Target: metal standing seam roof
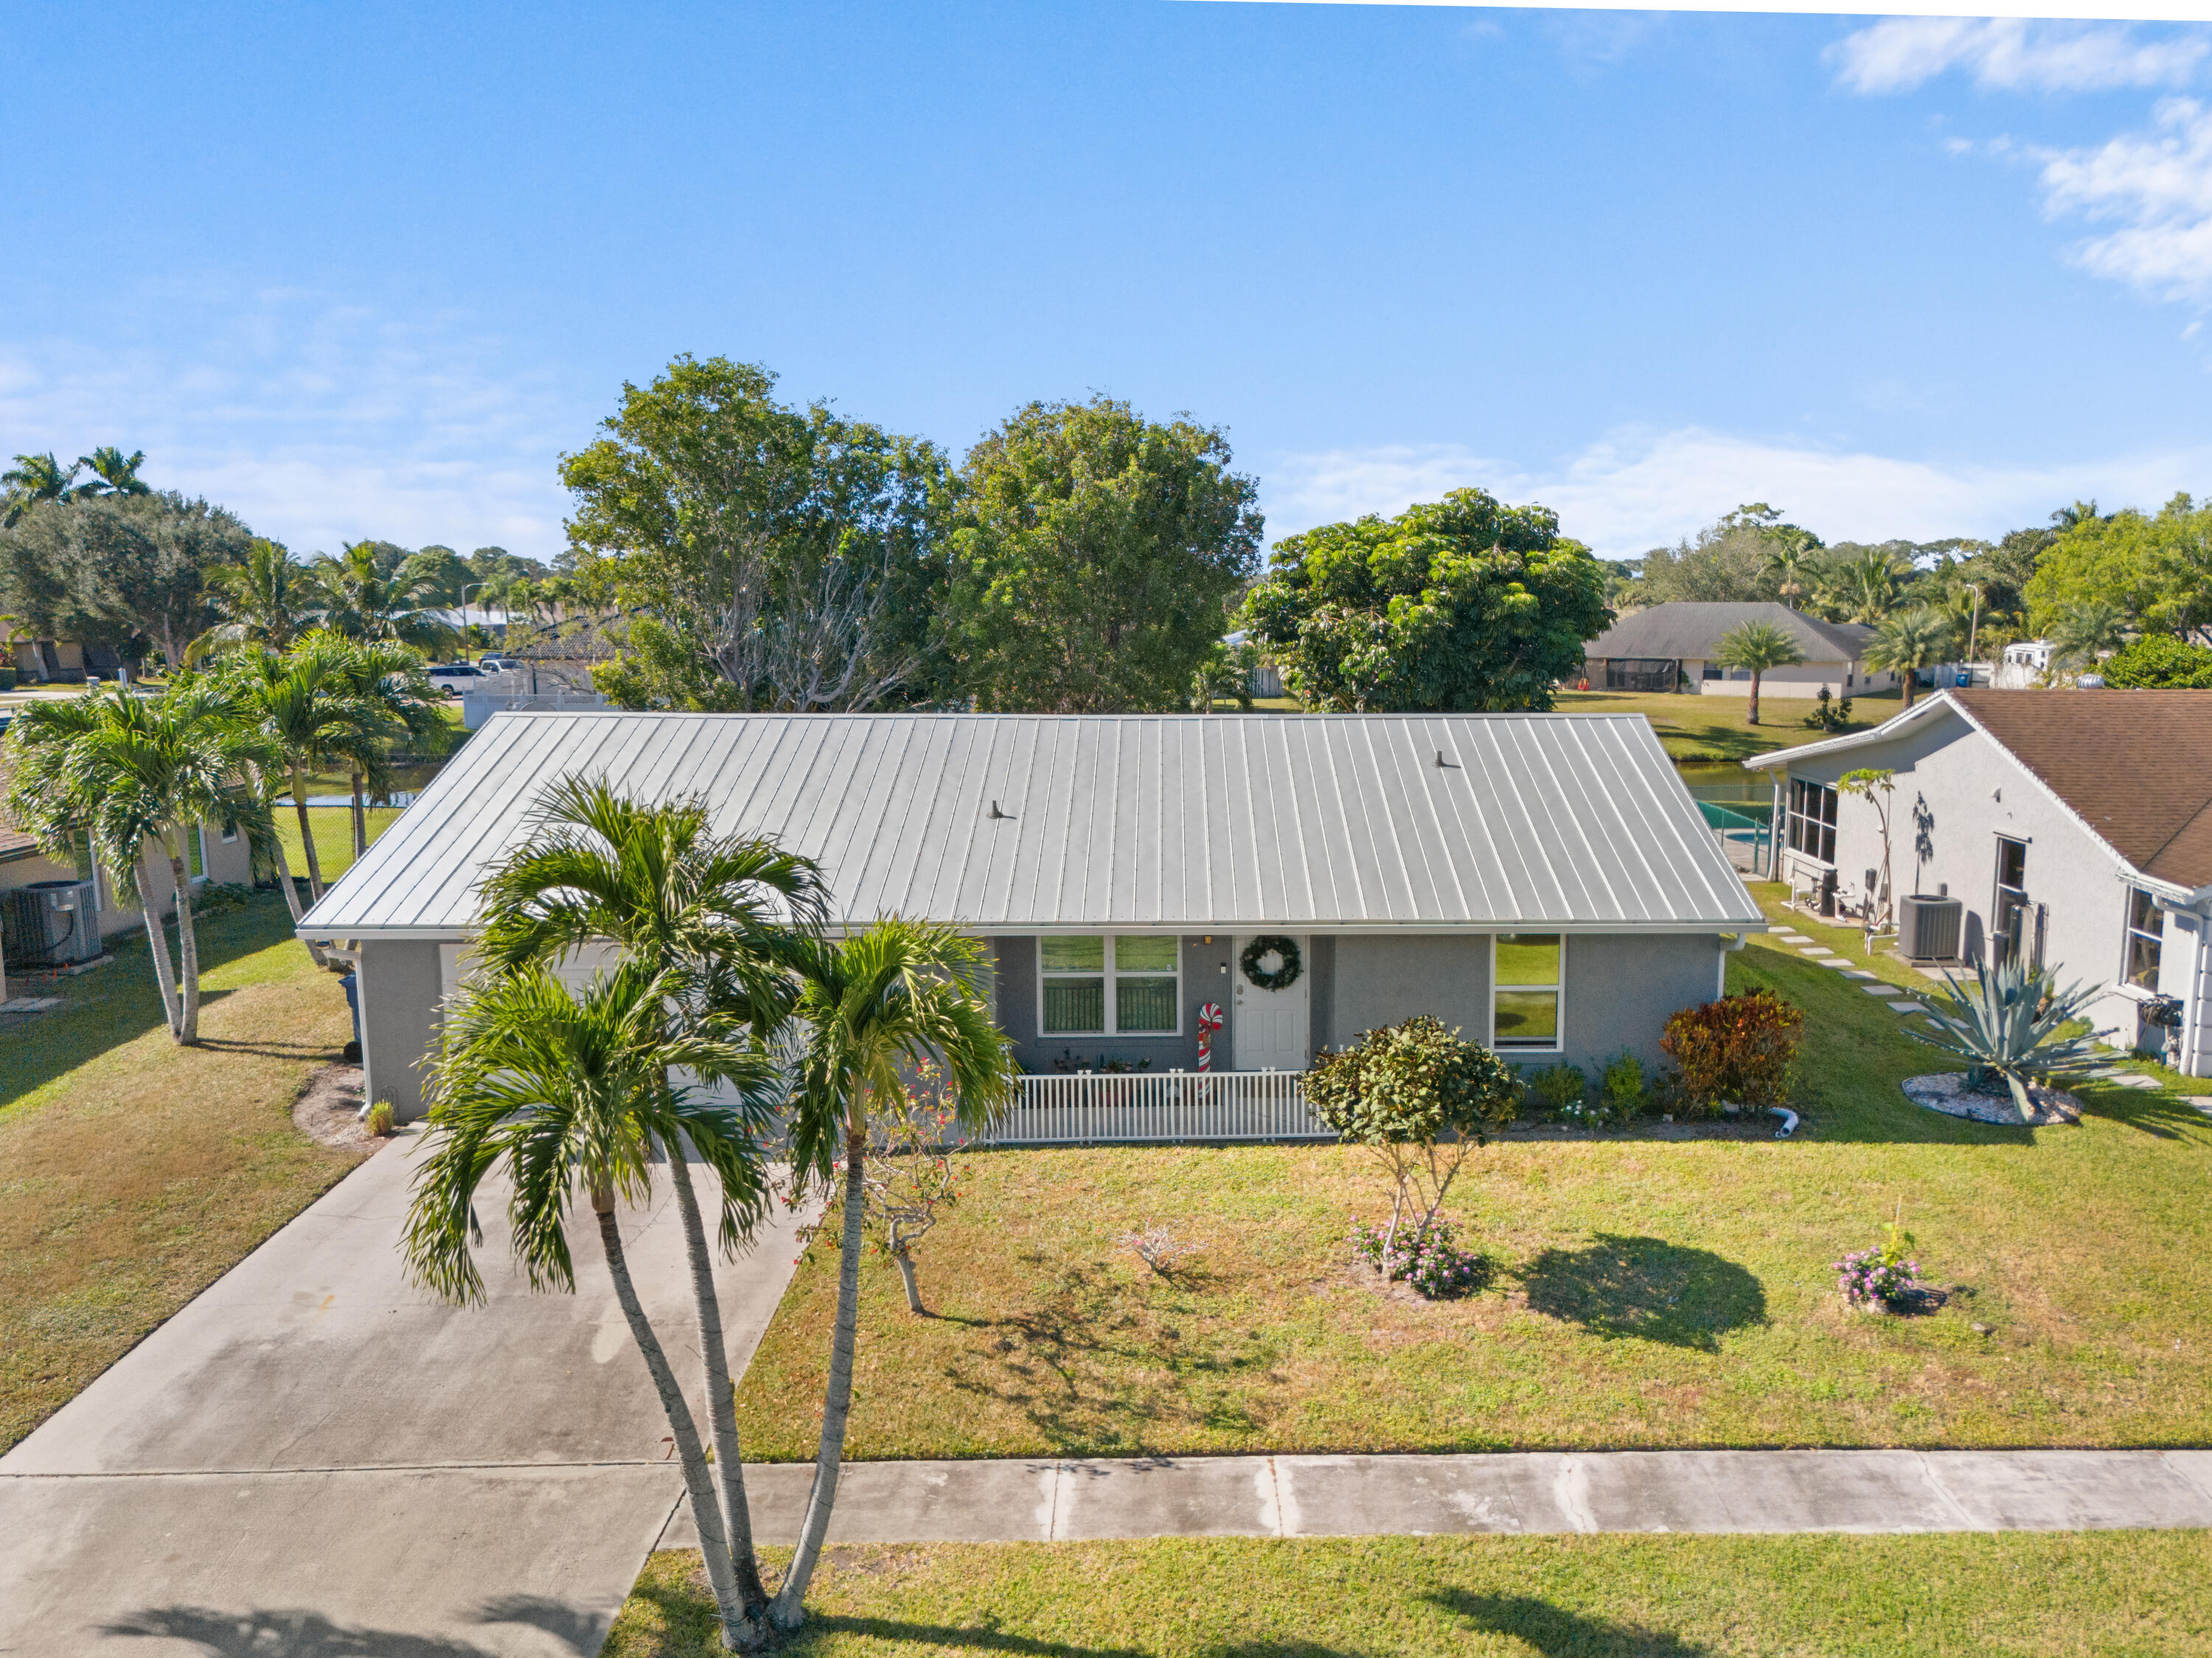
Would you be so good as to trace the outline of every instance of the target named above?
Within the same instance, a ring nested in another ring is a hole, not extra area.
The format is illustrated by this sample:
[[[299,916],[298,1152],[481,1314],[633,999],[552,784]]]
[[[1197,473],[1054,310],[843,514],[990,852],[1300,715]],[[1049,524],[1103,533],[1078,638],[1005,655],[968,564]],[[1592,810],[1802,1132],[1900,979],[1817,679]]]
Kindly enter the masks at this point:
[[[1619,932],[1764,928],[1763,918],[1642,714],[1226,715],[714,714],[565,712],[496,714],[310,913],[300,930],[314,937],[460,938],[474,926],[476,887],[491,862],[527,837],[539,792],[564,773],[600,777],[633,796],[703,798],[720,830],[768,835],[821,862],[839,922],[895,912],[949,920],[985,932],[1090,928],[1376,930],[1466,926]]]

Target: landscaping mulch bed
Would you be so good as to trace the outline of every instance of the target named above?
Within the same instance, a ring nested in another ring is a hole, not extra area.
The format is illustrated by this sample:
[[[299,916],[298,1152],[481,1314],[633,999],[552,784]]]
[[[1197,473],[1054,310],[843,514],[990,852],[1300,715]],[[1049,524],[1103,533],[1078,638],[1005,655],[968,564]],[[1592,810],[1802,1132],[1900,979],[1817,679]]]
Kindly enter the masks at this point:
[[[365,1087],[362,1066],[343,1061],[328,1065],[310,1074],[292,1109],[292,1121],[298,1130],[319,1144],[335,1148],[371,1150],[382,1144],[384,1139],[369,1133],[360,1118]]]
[[[1968,1089],[1966,1073],[1946,1072],[1905,1078],[1900,1085],[1906,1096],[1924,1108],[1965,1120],[2013,1127],[2024,1126],[2010,1091],[1996,1096]],[[2037,1085],[2028,1090],[2034,1112],[2025,1126],[2042,1127],[2080,1123],[2082,1103],[2072,1094]]]

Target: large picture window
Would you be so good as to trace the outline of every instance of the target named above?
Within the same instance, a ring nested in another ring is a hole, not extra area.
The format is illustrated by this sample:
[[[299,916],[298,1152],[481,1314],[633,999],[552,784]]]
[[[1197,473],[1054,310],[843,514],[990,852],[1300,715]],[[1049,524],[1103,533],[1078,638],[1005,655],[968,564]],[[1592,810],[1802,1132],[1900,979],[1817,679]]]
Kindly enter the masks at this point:
[[[1048,935],[1039,939],[1041,1033],[1048,1035],[1179,1035],[1181,943],[1176,936],[1145,934]]]
[[[2141,889],[2130,889],[2124,966],[2126,983],[2136,987],[2154,992],[2158,987],[2162,945],[2163,916],[2155,906],[2151,893]]]
[[[1834,863],[1838,796],[1835,788],[1795,777],[1790,780],[1787,814],[1787,844],[1790,849],[1831,865]]]
[[[1493,960],[1492,1046],[1498,1049],[1556,1049],[1561,1046],[1563,940],[1559,935],[1512,934],[1496,937]]]

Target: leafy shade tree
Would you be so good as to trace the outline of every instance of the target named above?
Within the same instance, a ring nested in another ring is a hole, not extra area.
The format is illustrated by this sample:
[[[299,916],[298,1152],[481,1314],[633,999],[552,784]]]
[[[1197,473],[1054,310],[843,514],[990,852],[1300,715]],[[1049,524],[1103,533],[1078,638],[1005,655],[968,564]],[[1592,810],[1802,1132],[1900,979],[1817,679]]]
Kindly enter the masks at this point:
[[[0,488],[4,488],[4,497],[0,497],[0,527],[12,527],[29,508],[47,501],[64,501],[70,498],[72,483],[82,463],[64,470],[52,451],[42,454],[15,454],[14,466],[0,474]]]
[[[379,639],[340,641],[325,635],[313,641],[327,663],[324,671],[339,685],[361,719],[336,752],[347,767],[350,782],[354,853],[356,859],[367,853],[366,793],[386,793],[391,785],[391,756],[403,744],[434,751],[444,744],[448,730],[420,653],[405,645]]]
[[[2149,635],[2125,645],[2100,666],[2106,684],[2113,688],[2162,689],[2212,689],[2212,647],[2186,643],[2169,635]]]
[[[1915,701],[1917,671],[1951,659],[1959,647],[1949,619],[1934,609],[1922,608],[1893,613],[1882,621],[1867,647],[1865,660],[1870,667],[1898,673],[1903,681],[1903,706],[1909,709]]]
[[[927,701],[944,691],[944,659],[934,641],[944,568],[942,534],[945,462],[933,445],[838,416],[823,403],[801,410],[775,402],[773,374],[757,366],[684,355],[646,388],[625,384],[621,409],[604,423],[605,436],[561,462],[562,480],[577,498],[569,531],[581,581],[631,616],[624,653],[594,671],[595,683],[615,701],[629,708],[850,711]]]
[[[2188,494],[2178,494],[2154,516],[2132,508],[2099,517],[2093,503],[2065,525],[2039,560],[2025,589],[2032,624],[2048,635],[2072,606],[2112,604],[2145,630],[2212,645],[2212,501],[2199,504]]]
[[[947,629],[963,683],[983,709],[1085,713],[1179,709],[1188,705],[1194,677],[1227,626],[1227,607],[1256,567],[1262,528],[1254,479],[1230,471],[1231,449],[1220,431],[1181,418],[1164,424],[1144,419],[1127,404],[1098,395],[1086,403],[1029,404],[971,448],[962,467]]]
[[[218,507],[170,492],[137,495],[120,492],[40,507],[0,539],[0,582],[35,635],[110,644],[134,658],[149,641],[174,668],[183,665],[189,647],[220,619],[208,581],[213,571],[246,561],[252,537],[240,520]]]
[[[200,1000],[199,965],[191,903],[188,842],[207,822],[236,821],[257,850],[273,840],[264,799],[249,780],[274,757],[262,738],[241,726],[225,698],[211,686],[173,687],[156,700],[114,691],[33,704],[18,712],[9,733],[8,813],[52,854],[67,859],[86,841],[121,899],[143,911],[168,1027],[178,1043],[195,1043]],[[173,966],[158,907],[164,896],[173,897],[179,936],[178,962]],[[143,880],[149,853],[163,859],[170,878],[166,896]]]
[[[1512,1072],[1494,1053],[1460,1039],[1432,1016],[1418,1016],[1401,1023],[1367,1032],[1351,1048],[1322,1055],[1306,1080],[1306,1095],[1316,1114],[1346,1143],[1364,1146],[1380,1160],[1394,1183],[1391,1218],[1383,1242],[1384,1260],[1395,1254],[1399,1228],[1408,1218],[1414,1220],[1413,1248],[1417,1250],[1437,1221],[1446,1196],[1469,1156],[1513,1119],[1520,1090]]]
[[[436,612],[438,599],[428,581],[418,573],[410,575],[404,564],[388,569],[380,555],[384,544],[364,541],[349,544],[341,556],[320,557],[310,568],[317,590],[316,604],[328,629],[358,641],[390,641],[434,651],[447,641],[451,633]]]
[[[766,1214],[769,1197],[761,1143],[770,1131],[781,1078],[770,1058],[738,1022],[711,1017],[671,1022],[666,1009],[693,993],[683,979],[632,959],[573,996],[546,965],[536,963],[473,981],[447,1017],[430,1084],[434,1148],[416,1180],[402,1247],[417,1283],[458,1303],[482,1303],[485,1293],[471,1246],[480,1236],[474,1212],[482,1180],[501,1165],[511,1177],[512,1242],[534,1289],[574,1292],[576,1274],[564,1224],[579,1193],[590,1204],[618,1303],[650,1373],[672,1433],[727,1648],[759,1644],[765,1598],[754,1566],[750,1592],[742,1589],[707,1447],[668,1353],[632,1280],[617,1212],[650,1198],[656,1162],[668,1169],[690,1233],[704,1236],[688,1167],[694,1157],[717,1177],[716,1235],[725,1254],[735,1254]],[[693,1285],[705,1355],[722,1352],[710,1263],[702,1272],[694,1256]],[[715,1454],[744,1518],[733,1430]],[[726,1372],[708,1383],[716,1421],[730,1411]]]
[[[282,544],[259,537],[252,538],[241,562],[218,566],[206,573],[206,585],[213,604],[223,619],[194,641],[185,652],[186,662],[201,660],[214,651],[240,645],[252,645],[278,652],[289,648],[313,616],[314,586]]]
[[[94,477],[72,492],[80,498],[111,495],[149,495],[152,489],[137,476],[146,457],[142,450],[125,457],[117,446],[97,446],[91,455],[78,458],[78,466],[91,472]]]
[[[1764,674],[1777,667],[1802,664],[1806,659],[1796,639],[1784,629],[1771,623],[1751,620],[1724,634],[1715,650],[1714,660],[1722,666],[1747,670],[1751,676],[1747,720],[1750,726],[1759,725],[1760,689]]]
[[[1814,582],[1820,561],[1821,538],[1806,528],[1783,520],[1780,510],[1762,501],[1745,504],[1673,548],[1654,548],[1643,557],[1638,581],[1620,598],[1624,604],[1644,605],[1672,601],[1719,602],[1781,599],[1797,608]]]
[[[1012,1098],[1014,1072],[1006,1038],[991,1023],[979,986],[983,958],[979,946],[948,925],[890,917],[836,944],[817,944],[803,969],[799,1015],[806,1033],[791,1106],[792,1161],[797,1189],[837,1176],[842,1190],[838,1296],[819,1452],[796,1551],[769,1613],[776,1628],[789,1630],[803,1621],[803,1600],[825,1538],[836,1496],[852,1392],[860,1263],[864,1247],[872,1116],[879,1110],[898,1111],[907,1101],[902,1071],[926,1061],[936,1066],[960,1127],[980,1128]]]
[[[1581,544],[1559,536],[1556,515],[1542,507],[1508,507],[1481,489],[1463,489],[1388,519],[1373,515],[1290,537],[1275,548],[1269,574],[1247,598],[1244,614],[1252,633],[1272,650],[1289,689],[1309,706],[1334,711],[1503,711],[1550,708],[1554,684],[1581,671],[1584,643],[1607,626],[1606,572]]]

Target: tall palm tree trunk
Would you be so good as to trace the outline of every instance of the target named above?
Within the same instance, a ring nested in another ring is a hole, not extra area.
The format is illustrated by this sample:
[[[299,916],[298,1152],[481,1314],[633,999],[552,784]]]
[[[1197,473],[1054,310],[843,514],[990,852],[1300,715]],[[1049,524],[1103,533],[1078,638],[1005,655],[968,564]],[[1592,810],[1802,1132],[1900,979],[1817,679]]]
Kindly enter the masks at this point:
[[[296,762],[289,767],[294,804],[303,842],[309,876],[311,900],[319,902],[325,892],[315,841],[311,823],[303,770]]]
[[[1759,699],[1762,675],[1759,670],[1754,668],[1752,671],[1747,716],[1747,724],[1755,726],[1759,723]]]
[[[295,929],[304,919],[305,909],[300,901],[295,884],[289,866],[289,858],[280,836],[271,835],[271,850],[279,883]],[[306,940],[306,946],[314,965],[319,969],[327,967],[327,958],[320,945],[312,940]]]
[[[611,1187],[595,1183],[590,1193],[611,1280],[634,1339],[646,1361],[675,1440],[709,1579],[716,1598],[725,1647],[737,1648],[749,1633],[742,1606],[738,1603],[721,1512],[696,1424],[660,1343],[642,1307],[629,1270],[617,1220],[615,1199]]]
[[[840,1257],[839,1292],[834,1329],[832,1356],[816,1472],[795,1553],[770,1612],[770,1619],[779,1629],[793,1630],[803,1622],[803,1600],[825,1540],[841,1471],[842,1450],[849,1414],[857,1322],[857,1306],[866,1199],[864,1179],[866,1132],[863,1120],[856,1110],[848,1127],[846,1176]]]
[[[180,1029],[176,977],[167,941],[166,930],[153,895],[148,891],[142,899],[143,913],[165,1016],[165,1022],[174,1038]],[[143,893],[145,884],[142,879],[140,885]]]
[[[1903,671],[1902,677],[1903,684],[1903,708],[1909,709],[1913,706],[1917,690],[1917,670],[1909,666]]]
[[[353,856],[357,862],[368,851],[364,799],[364,774],[357,768],[351,770],[351,817],[353,831]]]
[[[667,1146],[672,1176],[683,1222],[698,1317],[715,1457],[722,1489],[726,1530],[736,1588],[748,1620],[758,1620],[766,1611],[769,1597],[760,1576],[734,1414],[734,1397],[713,1272],[712,1257],[683,1145]]]
[[[180,1003],[176,1036],[180,1044],[197,1043],[197,1023],[199,1006],[199,975],[196,934],[191,901],[191,878],[184,857],[173,851],[170,860],[179,935],[179,973]]]

